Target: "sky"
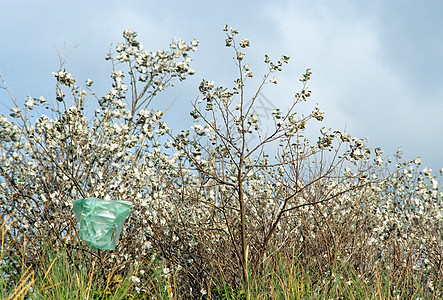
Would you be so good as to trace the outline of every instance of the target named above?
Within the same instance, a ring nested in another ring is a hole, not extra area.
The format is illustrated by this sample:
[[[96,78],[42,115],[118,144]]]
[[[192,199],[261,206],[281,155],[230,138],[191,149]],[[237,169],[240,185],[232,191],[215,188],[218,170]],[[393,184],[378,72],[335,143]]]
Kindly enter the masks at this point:
[[[111,64],[103,59],[114,44],[121,42],[124,29],[134,29],[145,49],[154,51],[167,48],[173,37],[191,41],[194,37],[200,41],[199,50],[191,55],[192,59],[191,67],[196,71],[194,76],[161,95],[154,105],[164,110],[173,105],[166,116],[171,128],[187,128],[192,120],[189,114],[190,104],[198,95],[198,86],[201,79],[214,80],[216,84],[231,87],[236,76],[232,50],[225,48],[223,26],[227,24],[239,30],[241,37],[249,38],[251,46],[246,57],[256,77],[267,70],[263,62],[265,53],[277,61],[283,54],[291,57],[290,63],[277,76],[279,85],[266,87],[262,94],[265,106],[285,108],[291,104],[293,93],[300,90],[299,76],[309,67],[313,73],[309,87],[312,91],[311,108],[317,104],[326,115],[322,126],[348,132],[353,136],[368,138],[368,145],[385,149],[385,155],[391,158],[400,146],[407,160],[420,156],[423,165],[433,169],[435,176],[443,165],[443,1],[311,1],[134,1],[61,1],[0,0],[0,70],[19,103],[24,104],[26,95],[55,99],[55,80],[52,73],[59,69],[59,56],[67,57],[64,67],[80,82],[92,78],[96,94],[103,95],[110,87]],[[0,89],[0,113],[7,114],[12,103],[4,89]]]

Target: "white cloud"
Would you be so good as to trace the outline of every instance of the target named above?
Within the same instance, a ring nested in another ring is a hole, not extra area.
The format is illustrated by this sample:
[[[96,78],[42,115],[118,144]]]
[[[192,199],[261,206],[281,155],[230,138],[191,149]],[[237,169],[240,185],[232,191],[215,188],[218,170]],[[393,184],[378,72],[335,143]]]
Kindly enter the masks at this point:
[[[369,136],[371,145],[384,147],[391,153],[400,145],[409,156],[419,155],[423,158],[429,156],[423,163],[437,164],[437,157],[433,149],[443,147],[443,138],[437,138],[443,131],[443,127],[440,119],[443,114],[443,106],[441,102],[430,105],[418,98],[416,86],[411,85],[408,79],[411,75],[402,73],[396,66],[385,59],[385,53],[389,50],[385,44],[386,36],[381,35],[386,20],[381,20],[376,10],[382,7],[376,7],[372,10],[366,11],[356,6],[337,6],[335,2],[319,2],[320,4],[302,4],[298,1],[279,7],[274,5],[271,9],[273,18],[281,33],[283,47],[294,52],[296,61],[309,65],[313,71],[312,89],[314,95],[326,113],[326,121],[334,127],[342,128],[346,126],[353,133],[364,137]]]

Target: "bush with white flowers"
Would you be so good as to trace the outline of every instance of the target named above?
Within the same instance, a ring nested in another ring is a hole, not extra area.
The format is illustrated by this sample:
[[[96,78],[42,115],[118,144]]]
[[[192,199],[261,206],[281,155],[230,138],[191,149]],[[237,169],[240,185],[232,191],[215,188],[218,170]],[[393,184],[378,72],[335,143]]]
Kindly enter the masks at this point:
[[[249,288],[249,280],[260,275],[260,267],[274,251],[289,251],[295,247],[303,253],[299,260],[308,264],[314,262],[326,273],[335,261],[346,258],[355,269],[370,274],[378,264],[385,263],[399,272],[409,267],[418,272],[427,272],[432,279],[442,274],[442,196],[437,179],[429,169],[419,170],[420,161],[400,162],[393,169],[385,165],[380,148],[370,149],[363,140],[351,137],[349,133],[322,128],[317,141],[313,142],[304,137],[305,128],[312,122],[323,121],[324,113],[317,107],[304,114],[296,110],[298,104],[309,100],[312,93],[307,86],[313,72],[309,69],[300,77],[301,86],[289,108],[273,110],[270,124],[262,122],[253,109],[259,94],[269,83],[278,84],[277,75],[290,58],[284,55],[276,62],[266,55],[264,61],[268,68],[254,93],[249,95],[244,87],[254,76],[245,51],[251,44],[247,38],[237,39],[238,31],[225,26],[226,46],[234,50],[234,66],[239,71],[232,88],[226,88],[204,79],[199,86],[199,96],[189,111],[195,123],[190,129],[173,132],[162,118],[164,113],[149,108],[156,96],[177,79],[181,81],[194,73],[188,53],[197,49],[198,41],[173,40],[168,50],[152,52],[144,50],[134,31],[126,30],[123,34],[124,39],[107,58],[113,65],[112,86],[108,93],[99,98],[92,90],[93,80],[80,84],[62,66],[54,75],[56,79],[56,103],[50,106],[44,98],[28,98],[23,107],[13,98],[16,107],[11,109],[10,117],[0,115],[0,211],[2,216],[12,215],[6,237],[9,253],[17,252],[26,244],[26,263],[39,267],[39,251],[46,242],[72,255],[72,249],[85,252],[105,270],[109,265],[119,272],[126,272],[131,266],[141,266],[134,282],[139,292],[145,288],[143,262],[157,258],[166,264],[170,273],[178,278],[183,295],[198,296],[201,290],[210,290],[223,272],[223,280],[234,286],[242,282]],[[77,225],[71,208],[74,200],[85,197],[130,201],[133,207],[116,250],[103,253],[89,250],[79,238]],[[99,107],[92,113],[85,110],[86,104],[96,98]],[[11,256],[7,263],[20,274],[19,262]],[[31,118],[31,111],[42,112],[37,119]]]

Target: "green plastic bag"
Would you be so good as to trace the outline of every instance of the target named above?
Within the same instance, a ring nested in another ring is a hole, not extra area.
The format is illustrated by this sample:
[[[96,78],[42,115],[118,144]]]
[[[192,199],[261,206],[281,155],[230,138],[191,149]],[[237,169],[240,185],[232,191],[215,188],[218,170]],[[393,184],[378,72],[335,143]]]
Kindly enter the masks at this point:
[[[108,250],[114,250],[117,243],[126,218],[127,218],[131,211],[132,203],[125,201],[120,201],[104,200],[97,198],[86,198],[82,199],[74,200],[73,209],[76,218],[80,223],[80,237],[87,245],[93,249]]]

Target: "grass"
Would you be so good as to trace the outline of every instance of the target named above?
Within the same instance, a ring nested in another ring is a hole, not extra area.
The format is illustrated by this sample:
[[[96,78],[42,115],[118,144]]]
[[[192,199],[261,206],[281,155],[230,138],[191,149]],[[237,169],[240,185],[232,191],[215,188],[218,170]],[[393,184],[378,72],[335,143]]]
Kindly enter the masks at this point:
[[[357,274],[351,267],[344,264],[335,265],[330,275],[320,275],[311,267],[305,267],[295,259],[289,259],[278,255],[274,260],[266,262],[260,271],[261,276],[252,281],[252,291],[253,299],[436,299],[442,295],[426,287],[422,286],[420,277],[403,278],[395,278],[391,272],[378,268],[369,279]],[[97,266],[93,264],[87,268],[83,267],[79,270],[69,264],[67,258],[59,255],[47,248],[44,253],[47,261],[45,272],[34,272],[28,266],[14,286],[9,286],[4,278],[0,280],[0,296],[4,299],[148,299],[182,299],[177,292],[177,279],[172,276],[166,277],[162,275],[161,265],[158,265],[145,285],[149,286],[149,292],[138,293],[133,287],[131,276],[122,277],[110,271],[103,282],[98,283],[95,275]],[[225,284],[204,295],[208,299],[246,299],[246,292],[241,287],[234,288]]]
[[[5,254],[8,246],[5,239],[8,217],[1,223],[1,245],[0,260],[1,264],[0,289],[0,299],[120,299],[124,300],[139,299],[187,299],[179,293],[180,280],[175,272],[165,275],[163,269],[165,265],[158,260],[142,262],[143,268],[150,270],[149,276],[144,276],[143,289],[136,290],[134,276],[138,271],[138,267],[131,270],[125,275],[119,274],[116,269],[100,270],[100,266],[94,261],[90,263],[90,258],[81,251],[66,252],[66,248],[57,249],[53,246],[46,243],[39,254],[40,266],[36,267],[26,266],[24,254],[25,250],[12,259],[21,263],[18,275],[7,261]],[[426,274],[415,274],[412,269],[392,270],[388,265],[382,266],[378,265],[375,269],[362,274],[346,263],[346,259],[333,261],[327,270],[319,270],[314,262],[310,263],[303,261],[301,254],[294,248],[291,253],[278,252],[264,261],[256,277],[250,277],[252,299],[425,299],[437,299],[443,297],[443,286],[441,282],[436,281],[436,286],[425,285]],[[241,283],[237,287],[229,286],[223,279],[223,273],[221,269],[214,281],[221,283],[208,291],[202,291],[202,299],[247,299],[247,294]],[[74,256],[76,263],[71,263]]]
[[[253,299],[435,299],[442,296],[435,291],[421,285],[421,277],[416,277],[397,279],[389,271],[377,269],[372,277],[366,278],[356,273],[351,267],[344,265],[337,265],[329,276],[316,273],[315,269],[305,267],[295,260],[289,260],[278,256],[273,262],[268,262],[261,271],[261,277],[252,281],[252,291]],[[135,289],[130,276],[122,277],[109,272],[102,283],[98,283],[95,274],[96,264],[78,270],[68,263],[65,257],[57,257],[54,253],[50,252],[46,254],[50,262],[45,273],[31,271],[30,267],[26,268],[21,276],[14,286],[8,285],[4,278],[0,280],[0,296],[4,299],[146,299],[182,299],[177,292],[178,278],[163,276],[160,264],[144,286],[149,286],[149,292],[138,293]],[[246,292],[240,287],[234,288],[225,284],[209,292],[205,297],[209,299],[246,299]]]
[[[37,299],[93,299],[97,298],[102,299],[127,299],[127,295],[132,286],[128,278],[121,278],[114,274],[114,270],[110,270],[102,280],[97,276],[98,267],[94,261],[90,266],[86,263],[81,263],[74,267],[69,261],[67,255],[61,255],[52,249],[48,247],[43,254],[45,256],[44,261],[48,263],[45,264],[46,273],[41,273],[36,275],[36,282],[33,287],[34,293]],[[87,257],[83,256],[82,252],[76,252],[71,255],[77,255],[80,262],[87,262]]]
[[[278,254],[266,262],[261,270],[259,278],[253,281],[253,299],[355,299],[441,299],[443,295],[443,288],[440,281],[440,286],[432,289],[424,283],[425,275],[406,272],[399,274],[378,266],[373,271],[366,274],[360,274],[351,266],[344,262],[335,261],[327,273],[320,273],[314,264],[310,265],[303,265],[300,261],[298,256],[294,252],[292,256]],[[246,292],[231,289],[230,287],[222,287],[224,293],[220,299],[246,299]]]

